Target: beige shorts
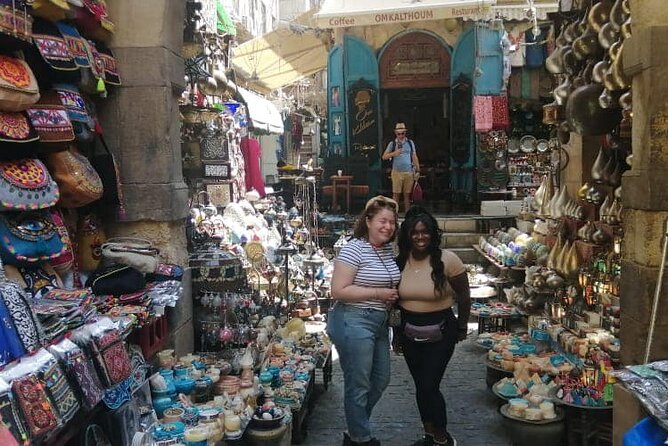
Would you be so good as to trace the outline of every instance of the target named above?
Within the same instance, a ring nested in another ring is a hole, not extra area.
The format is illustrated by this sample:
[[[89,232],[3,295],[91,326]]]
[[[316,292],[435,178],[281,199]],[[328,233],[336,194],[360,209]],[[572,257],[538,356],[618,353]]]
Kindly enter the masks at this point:
[[[392,189],[392,193],[394,194],[407,193],[405,194],[411,193],[414,181],[412,172],[401,172],[393,170],[391,172]]]

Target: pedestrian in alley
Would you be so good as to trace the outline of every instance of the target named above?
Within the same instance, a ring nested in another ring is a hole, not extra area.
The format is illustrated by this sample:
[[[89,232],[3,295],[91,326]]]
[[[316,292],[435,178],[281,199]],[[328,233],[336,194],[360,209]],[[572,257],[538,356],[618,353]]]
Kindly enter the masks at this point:
[[[344,410],[348,432],[344,433],[343,445],[380,445],[379,441],[372,436],[369,422],[373,409],[390,382],[390,347],[388,323],[388,308],[394,304],[398,298],[397,286],[400,278],[400,272],[395,260],[391,243],[396,237],[398,202],[383,196],[377,196],[368,201],[354,228],[354,237],[341,250],[336,259],[331,284],[331,292],[335,305],[328,315],[327,332],[337,349],[344,378]]]
[[[395,138],[389,142],[382,156],[382,160],[387,160],[392,159],[392,163],[391,178],[393,199],[398,202],[403,199],[404,212],[408,210],[410,206],[410,197],[413,187],[415,176],[419,177],[420,169],[419,160],[417,156],[415,142],[407,138],[407,128],[404,122],[397,122],[394,130]]]
[[[415,384],[416,399],[424,429],[424,437],[413,445],[444,445],[453,446],[457,443],[447,430],[447,415],[445,398],[440,391],[440,383],[457,342],[466,339],[471,304],[468,277],[463,263],[453,252],[440,248],[441,237],[436,219],[421,206],[413,206],[407,213],[400,229],[398,241],[399,251],[397,262],[401,272],[398,304],[401,310],[402,320],[398,332],[403,354]],[[458,315],[454,314],[452,307],[457,301]]]

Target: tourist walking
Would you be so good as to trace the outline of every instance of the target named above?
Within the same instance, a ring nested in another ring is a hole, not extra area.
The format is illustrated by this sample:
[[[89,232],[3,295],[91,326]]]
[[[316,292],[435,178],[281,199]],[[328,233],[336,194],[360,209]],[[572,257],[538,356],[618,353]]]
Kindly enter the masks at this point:
[[[419,177],[420,169],[419,160],[417,156],[415,142],[407,138],[407,128],[404,122],[397,122],[394,130],[395,138],[389,142],[385,150],[382,155],[382,160],[387,160],[392,159],[392,163],[391,178],[393,199],[398,202],[403,199],[404,211],[407,211],[410,205],[412,191],[415,178]]]
[[[368,201],[354,228],[353,237],[341,250],[335,261],[331,285],[332,298],[336,301],[328,316],[327,331],[338,352],[344,378],[344,408],[348,432],[344,433],[343,445],[380,445],[379,441],[372,436],[369,422],[373,409],[390,381],[390,349],[388,323],[388,310],[398,299],[397,286],[400,278],[391,243],[395,239],[397,223],[397,202],[380,195]]]
[[[406,214],[406,218],[401,226],[398,239],[399,251],[397,263],[401,271],[398,304],[401,310],[401,325],[398,331],[403,354],[415,384],[416,398],[424,429],[424,438],[413,445],[444,445],[453,446],[457,443],[447,430],[446,402],[440,390],[440,383],[457,342],[466,339],[471,304],[468,277],[463,263],[453,252],[440,248],[440,233],[436,219],[421,206],[413,206]],[[455,316],[452,307],[456,303],[459,315]]]

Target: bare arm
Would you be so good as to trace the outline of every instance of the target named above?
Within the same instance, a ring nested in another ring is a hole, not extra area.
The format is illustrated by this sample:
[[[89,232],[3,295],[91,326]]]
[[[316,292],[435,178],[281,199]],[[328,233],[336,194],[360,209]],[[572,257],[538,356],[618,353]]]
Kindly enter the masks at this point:
[[[413,151],[412,156],[412,162],[416,173],[419,173],[420,171],[420,167],[419,160],[417,156],[416,151]]]
[[[458,307],[458,320],[457,324],[458,328],[458,337],[460,341],[466,338],[467,330],[467,325],[470,314],[471,302],[470,291],[467,272],[464,272],[454,277],[453,277],[448,280],[454,291]]]
[[[398,296],[397,290],[392,288],[374,288],[355,285],[353,283],[357,270],[353,267],[340,261],[336,261],[334,267],[331,283],[331,291],[333,299],[346,302],[357,302],[367,300],[375,300],[386,303],[393,303],[397,300]]]

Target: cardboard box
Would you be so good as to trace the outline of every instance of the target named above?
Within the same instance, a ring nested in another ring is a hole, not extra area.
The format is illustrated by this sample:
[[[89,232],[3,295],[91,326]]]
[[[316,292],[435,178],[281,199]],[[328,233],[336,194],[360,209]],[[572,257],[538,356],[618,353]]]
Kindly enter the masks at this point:
[[[523,200],[512,200],[508,201],[508,200],[504,202],[506,209],[506,215],[509,216],[516,216],[520,214],[522,208]]]

